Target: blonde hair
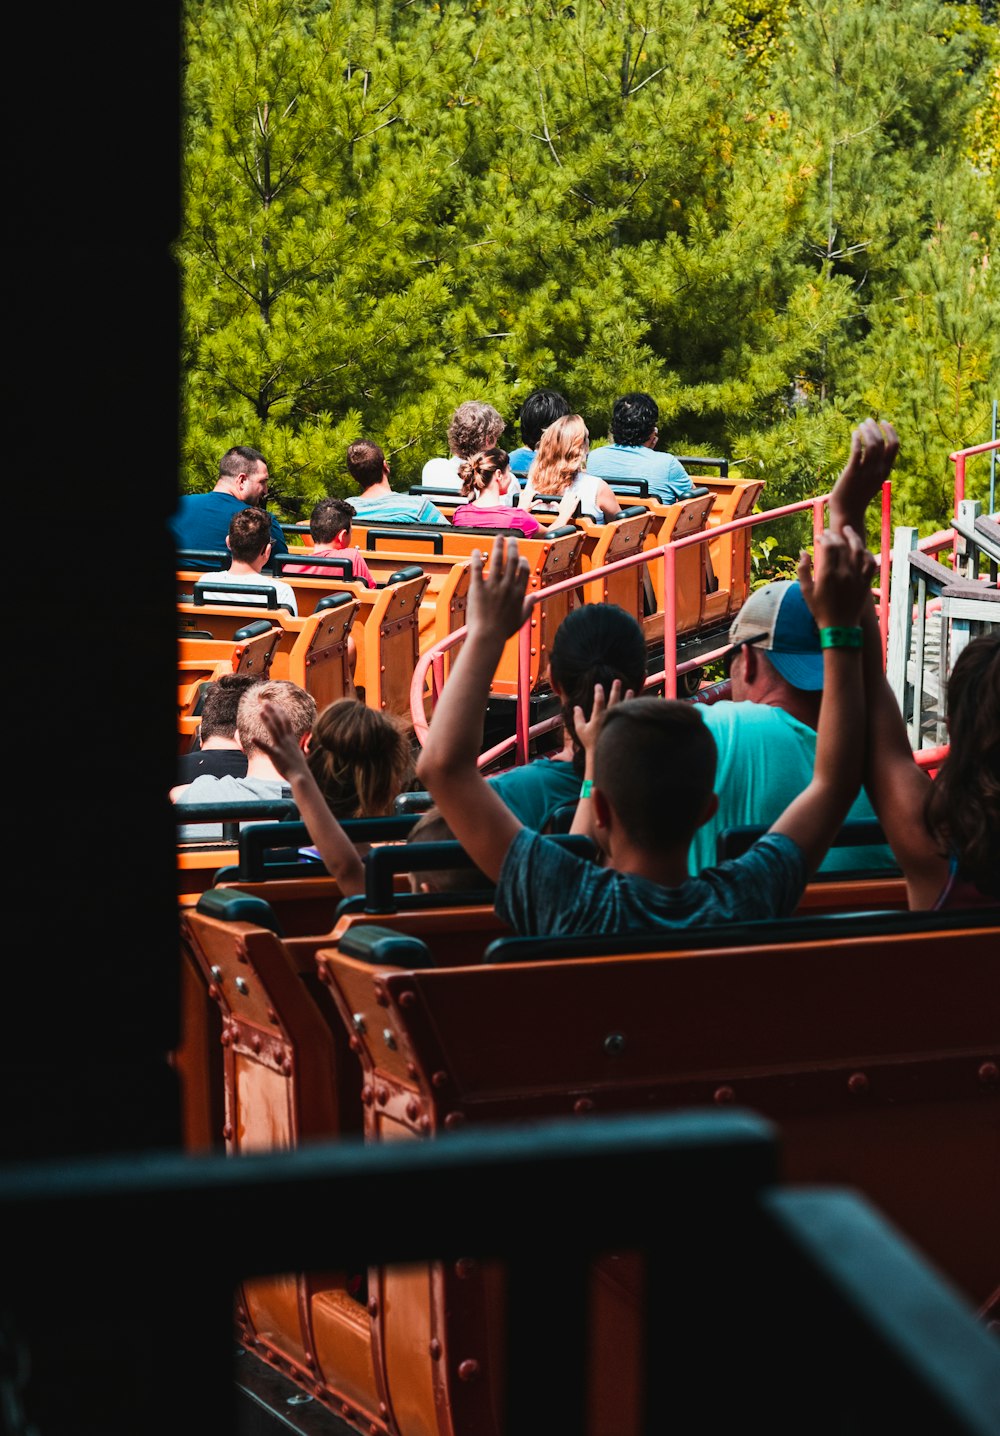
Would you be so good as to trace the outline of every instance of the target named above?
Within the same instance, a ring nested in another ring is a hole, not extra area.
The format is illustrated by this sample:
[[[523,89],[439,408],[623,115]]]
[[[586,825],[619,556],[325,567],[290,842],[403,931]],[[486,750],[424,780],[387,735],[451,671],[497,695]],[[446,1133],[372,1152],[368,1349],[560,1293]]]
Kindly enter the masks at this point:
[[[413,756],[408,727],[392,715],[382,713],[353,699],[343,699],[331,704],[320,713],[313,726],[307,761],[329,807],[337,818],[376,817],[390,814],[396,797],[413,778]]]
[[[560,496],[565,493],[580,470],[584,467],[589,449],[589,432],[581,415],[573,414],[558,419],[543,432],[527,479],[535,494]]]
[[[255,751],[265,751],[265,745],[270,739],[270,734],[260,714],[260,706],[265,701],[270,701],[284,713],[298,741],[311,730],[316,719],[317,707],[312,695],[291,680],[268,680],[252,686],[240,698],[236,720],[236,730],[241,746],[249,758]]]

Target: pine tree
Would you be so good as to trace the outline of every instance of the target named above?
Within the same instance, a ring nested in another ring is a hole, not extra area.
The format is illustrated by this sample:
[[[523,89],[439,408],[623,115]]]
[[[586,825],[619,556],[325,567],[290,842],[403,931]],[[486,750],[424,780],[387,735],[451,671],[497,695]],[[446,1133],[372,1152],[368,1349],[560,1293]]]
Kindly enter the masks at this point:
[[[968,7],[915,0],[645,0],[446,0],[423,7],[366,0],[189,0],[184,231],[179,243],[185,303],[185,484],[208,487],[219,452],[233,442],[256,443],[268,456],[287,516],[296,518],[319,493],[342,490],[345,444],[364,431],[393,454],[395,481],[414,483],[426,458],[444,452],[449,413],[463,398],[487,399],[505,415],[513,448],[519,402],[536,385],[559,387],[602,440],[616,394],[639,387],[657,396],[663,433],[676,453],[722,453],[766,480],[769,505],[819,492],[833,480],[852,424],[870,407],[903,425],[899,502],[934,526],[943,518],[949,448],[983,438],[976,430],[996,379],[995,271],[988,265],[997,210],[995,170],[984,135],[994,27]]]

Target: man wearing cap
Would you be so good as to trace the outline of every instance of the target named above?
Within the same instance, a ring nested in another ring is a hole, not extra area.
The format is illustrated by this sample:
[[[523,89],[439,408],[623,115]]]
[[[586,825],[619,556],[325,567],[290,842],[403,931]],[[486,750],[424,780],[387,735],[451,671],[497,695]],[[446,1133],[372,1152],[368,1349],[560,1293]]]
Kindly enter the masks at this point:
[[[812,780],[823,679],[823,661],[818,631],[796,581],[779,580],[760,587],[749,596],[730,628],[729,669],[733,699],[702,706],[700,712],[715,739],[719,755],[715,788],[720,803],[714,816],[695,833],[689,860],[692,875],[717,864],[716,837],[728,828],[772,823]],[[895,870],[895,862],[887,846],[832,848],[820,870]],[[863,790],[848,813],[848,820],[875,819],[873,810]]]

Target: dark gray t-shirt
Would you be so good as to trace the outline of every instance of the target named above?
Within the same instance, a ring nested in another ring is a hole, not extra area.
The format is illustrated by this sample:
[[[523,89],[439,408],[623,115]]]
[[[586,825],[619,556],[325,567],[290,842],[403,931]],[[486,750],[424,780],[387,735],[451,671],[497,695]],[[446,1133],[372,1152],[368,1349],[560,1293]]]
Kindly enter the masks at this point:
[[[641,877],[600,867],[571,853],[531,829],[522,828],[508,850],[497,886],[495,905],[498,915],[521,935],[613,935],[659,928],[679,928],[787,916],[795,910],[807,882],[803,853],[790,838],[769,834],[758,840],[746,854],[690,878],[678,887],[668,888]]]

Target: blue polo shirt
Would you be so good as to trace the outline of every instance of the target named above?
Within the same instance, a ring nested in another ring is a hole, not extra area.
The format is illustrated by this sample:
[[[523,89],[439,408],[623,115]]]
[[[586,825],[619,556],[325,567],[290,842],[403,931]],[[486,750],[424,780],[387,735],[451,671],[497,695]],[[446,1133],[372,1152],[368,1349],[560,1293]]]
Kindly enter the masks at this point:
[[[177,550],[225,550],[231,520],[234,514],[250,506],[225,491],[214,490],[208,493],[182,495],[169,524]],[[270,517],[272,554],[285,554],[289,549],[277,519]],[[205,566],[192,563],[192,567],[200,568]]]
[[[695,487],[683,467],[674,455],[640,446],[611,444],[589,450],[586,466],[587,473],[607,481],[618,479],[646,479],[649,494],[664,503],[670,504],[690,495]]]

